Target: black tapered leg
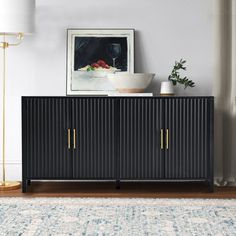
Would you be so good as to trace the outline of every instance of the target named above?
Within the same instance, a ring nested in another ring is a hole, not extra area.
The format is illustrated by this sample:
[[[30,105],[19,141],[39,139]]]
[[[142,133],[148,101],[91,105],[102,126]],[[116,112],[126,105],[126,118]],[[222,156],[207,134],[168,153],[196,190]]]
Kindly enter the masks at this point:
[[[22,180],[22,192],[25,193],[27,192],[27,188],[28,180]]]
[[[116,189],[120,189],[120,180],[116,180]]]
[[[214,181],[213,180],[209,180],[208,183],[208,189],[210,193],[213,193],[214,191]]]
[[[120,189],[120,180],[117,180],[116,183],[116,189]]]

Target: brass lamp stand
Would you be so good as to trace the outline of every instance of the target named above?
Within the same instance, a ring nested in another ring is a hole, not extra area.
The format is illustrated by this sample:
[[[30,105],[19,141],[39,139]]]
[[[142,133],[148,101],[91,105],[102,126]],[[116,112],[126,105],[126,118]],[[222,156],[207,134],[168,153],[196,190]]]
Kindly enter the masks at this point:
[[[5,120],[6,92],[6,49],[11,46],[16,46],[20,44],[23,39],[23,35],[22,33],[14,34],[8,34],[4,33],[0,35],[3,36],[3,42],[0,43],[0,48],[4,49],[3,50],[3,79],[2,102],[2,107],[3,105],[2,114],[2,161],[2,167],[3,175],[2,180],[0,183],[0,191],[17,189],[20,188],[20,182],[6,181],[6,167],[5,148]],[[6,42],[6,36],[16,36],[19,41],[16,43],[12,43]]]

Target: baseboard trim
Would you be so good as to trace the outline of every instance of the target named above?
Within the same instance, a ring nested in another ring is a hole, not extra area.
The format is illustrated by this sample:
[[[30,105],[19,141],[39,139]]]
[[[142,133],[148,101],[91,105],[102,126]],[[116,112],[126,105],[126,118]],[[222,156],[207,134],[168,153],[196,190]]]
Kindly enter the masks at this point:
[[[9,161],[5,162],[6,165],[20,165],[23,163],[20,161]],[[1,166],[3,164],[2,160],[0,163]]]

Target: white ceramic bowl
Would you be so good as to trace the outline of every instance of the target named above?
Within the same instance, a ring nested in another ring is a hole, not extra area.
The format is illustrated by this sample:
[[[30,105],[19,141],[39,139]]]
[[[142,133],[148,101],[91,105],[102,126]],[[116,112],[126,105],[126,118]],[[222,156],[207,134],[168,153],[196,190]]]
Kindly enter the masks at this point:
[[[148,86],[151,82],[155,75],[156,74],[148,73],[134,73],[118,72],[120,73],[110,74],[109,73],[108,78],[111,83],[115,89],[122,93],[137,93],[144,92],[144,91]]]

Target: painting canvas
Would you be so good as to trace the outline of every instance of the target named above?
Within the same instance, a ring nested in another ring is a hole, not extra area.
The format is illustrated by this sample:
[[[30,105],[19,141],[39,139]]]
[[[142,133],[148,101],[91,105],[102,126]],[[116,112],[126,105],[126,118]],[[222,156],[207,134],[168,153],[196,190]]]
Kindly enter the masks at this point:
[[[134,30],[128,29],[121,30],[121,29],[103,29],[98,30],[92,29],[68,29],[67,40],[67,95],[90,94],[103,94],[105,95],[114,91],[114,89],[106,76],[111,73],[134,72]]]

